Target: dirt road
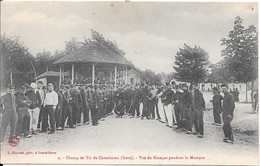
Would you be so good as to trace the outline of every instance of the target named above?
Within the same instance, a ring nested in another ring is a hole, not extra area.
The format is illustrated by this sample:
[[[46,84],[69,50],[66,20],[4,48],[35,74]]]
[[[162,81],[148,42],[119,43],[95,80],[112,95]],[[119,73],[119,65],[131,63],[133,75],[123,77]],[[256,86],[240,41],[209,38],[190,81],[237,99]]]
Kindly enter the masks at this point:
[[[134,163],[159,164],[207,164],[211,163],[218,164],[258,164],[258,127],[254,127],[256,131],[252,134],[238,133],[234,135],[235,142],[233,145],[222,142],[223,132],[221,126],[217,126],[210,124],[213,120],[212,111],[205,111],[205,138],[198,138],[193,135],[188,135],[180,129],[172,129],[168,127],[156,120],[142,120],[139,118],[130,118],[127,116],[117,119],[114,114],[110,116],[97,127],[87,125],[78,127],[75,129],[66,129],[63,131],[56,131],[55,135],[39,134],[29,139],[21,139],[20,144],[16,147],[12,147],[6,143],[2,148],[2,156],[3,161],[29,162],[58,163],[73,163],[77,164],[84,163],[120,163],[129,164]],[[245,124],[254,125],[258,124],[258,115],[247,113],[250,111],[245,108],[250,109],[250,105],[237,104],[238,113],[236,113],[237,117],[234,120],[234,128],[241,127],[241,119],[246,119]],[[25,154],[13,154],[13,153],[24,152]],[[33,154],[27,154],[25,152],[32,152]],[[93,159],[95,155],[98,159]]]

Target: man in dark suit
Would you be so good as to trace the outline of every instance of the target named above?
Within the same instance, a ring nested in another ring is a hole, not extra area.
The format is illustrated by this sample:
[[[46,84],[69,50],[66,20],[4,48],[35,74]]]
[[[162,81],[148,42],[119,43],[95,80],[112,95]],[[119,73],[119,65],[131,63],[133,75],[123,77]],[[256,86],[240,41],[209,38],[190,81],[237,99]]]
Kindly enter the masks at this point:
[[[225,137],[224,137],[223,141],[228,143],[232,143],[234,142],[232,129],[231,122],[233,119],[234,115],[235,103],[234,96],[228,92],[228,85],[226,84],[222,84],[221,87],[224,94],[223,103],[223,123],[224,121],[223,129]]]
[[[73,125],[76,127],[78,124],[80,127],[80,123],[78,123],[78,117],[80,113],[80,107],[82,103],[82,97],[79,91],[79,87],[77,86],[74,87],[73,100],[73,104],[72,109],[73,109],[72,113],[72,117]]]
[[[193,111],[192,107],[193,103],[192,94],[188,89],[188,85],[186,84],[182,84],[182,87],[183,93],[181,102],[182,106],[182,111],[184,112],[185,120],[185,126],[184,126],[187,132],[187,134],[191,134],[192,130],[192,115]]]
[[[199,133],[198,138],[203,138],[204,136],[204,124],[203,120],[205,107],[205,102],[203,94],[199,89],[199,87],[197,83],[196,83],[192,85],[192,86],[194,93],[194,98],[193,96],[194,102],[194,115],[193,122],[195,126],[196,132],[193,134],[195,134]]]

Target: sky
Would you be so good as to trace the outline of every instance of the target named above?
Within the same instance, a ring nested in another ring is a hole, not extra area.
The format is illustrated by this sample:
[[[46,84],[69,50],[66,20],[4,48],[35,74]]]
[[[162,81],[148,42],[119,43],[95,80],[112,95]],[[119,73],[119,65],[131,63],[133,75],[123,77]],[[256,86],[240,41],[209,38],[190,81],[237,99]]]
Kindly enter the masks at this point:
[[[91,37],[91,29],[96,30],[109,40],[116,41],[120,49],[123,49],[126,53],[125,57],[133,63],[138,68],[143,70],[150,69],[157,73],[162,72],[168,73],[173,72],[174,57],[179,49],[183,47],[185,43],[193,47],[196,45],[204,49],[209,55],[209,59],[211,63],[215,63],[221,60],[221,51],[223,47],[220,40],[228,35],[228,32],[232,30],[235,17],[239,16],[244,20],[243,25],[246,27],[253,24],[258,28],[258,8],[257,3],[235,2],[227,3],[219,2],[215,3],[197,2],[140,2],[61,2],[54,1],[44,2],[9,2],[5,1],[1,3],[1,34],[4,33],[9,36],[19,36],[20,39],[33,55],[44,50],[53,52],[56,50],[62,50],[65,46],[65,41],[69,41],[73,37],[80,41]]]

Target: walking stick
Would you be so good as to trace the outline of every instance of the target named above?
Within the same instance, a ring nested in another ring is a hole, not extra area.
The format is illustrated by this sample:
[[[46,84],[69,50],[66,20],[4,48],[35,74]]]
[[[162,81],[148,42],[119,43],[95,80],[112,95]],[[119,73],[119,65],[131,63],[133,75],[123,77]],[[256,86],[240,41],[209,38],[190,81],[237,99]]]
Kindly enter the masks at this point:
[[[128,113],[131,108],[133,104],[133,102],[132,102],[128,110],[127,111]]]

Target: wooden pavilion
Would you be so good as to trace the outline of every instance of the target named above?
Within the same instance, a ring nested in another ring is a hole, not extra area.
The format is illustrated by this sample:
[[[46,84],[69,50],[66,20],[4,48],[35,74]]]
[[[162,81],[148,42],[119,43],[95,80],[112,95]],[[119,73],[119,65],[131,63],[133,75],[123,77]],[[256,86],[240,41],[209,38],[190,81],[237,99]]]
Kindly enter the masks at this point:
[[[52,65],[59,66],[59,85],[61,85],[64,80],[64,73],[67,72],[71,73],[71,78],[70,82],[72,85],[77,84],[86,84],[91,83],[92,85],[99,84],[102,80],[106,80],[104,83],[114,84],[115,90],[118,84],[127,84],[128,82],[127,73],[129,70],[134,68],[134,65],[121,55],[110,49],[104,45],[98,42],[94,41],[90,41],[89,43],[85,45],[80,49],[68,54],[54,62]]]

